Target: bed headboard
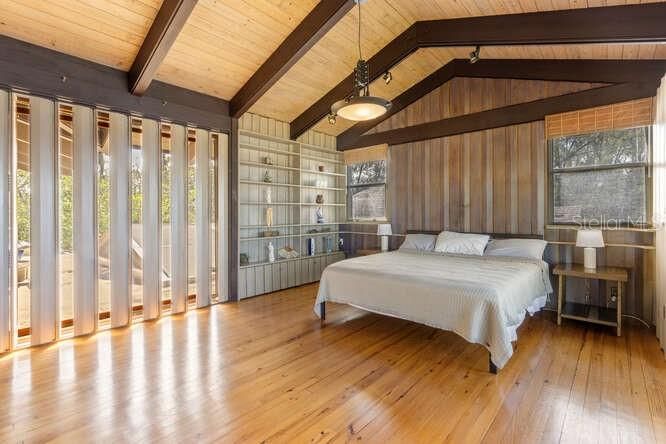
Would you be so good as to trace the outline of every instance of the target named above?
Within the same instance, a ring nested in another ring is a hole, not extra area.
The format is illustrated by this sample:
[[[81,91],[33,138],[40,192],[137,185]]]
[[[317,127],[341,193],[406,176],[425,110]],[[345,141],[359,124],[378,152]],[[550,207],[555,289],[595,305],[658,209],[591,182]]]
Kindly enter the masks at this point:
[[[524,234],[502,233],[487,233],[465,232],[472,234],[487,234],[493,239],[521,238],[524,239],[543,239],[543,235],[535,234]],[[406,234],[427,234],[438,235],[443,230],[407,230]]]

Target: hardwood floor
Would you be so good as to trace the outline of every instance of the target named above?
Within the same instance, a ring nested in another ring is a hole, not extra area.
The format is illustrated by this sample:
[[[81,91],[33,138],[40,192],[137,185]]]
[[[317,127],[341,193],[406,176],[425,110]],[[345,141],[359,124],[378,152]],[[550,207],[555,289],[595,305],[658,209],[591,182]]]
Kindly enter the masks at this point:
[[[612,330],[568,322],[558,329],[550,312],[528,319],[521,328],[515,355],[497,377],[487,373],[487,351],[451,333],[330,303],[324,329],[311,311],[317,286],[311,285],[142,324],[0,357],[0,442],[139,442],[150,441],[187,442],[330,442],[356,441],[379,442],[666,442],[666,366],[651,331],[637,325],[626,328],[619,339]]]

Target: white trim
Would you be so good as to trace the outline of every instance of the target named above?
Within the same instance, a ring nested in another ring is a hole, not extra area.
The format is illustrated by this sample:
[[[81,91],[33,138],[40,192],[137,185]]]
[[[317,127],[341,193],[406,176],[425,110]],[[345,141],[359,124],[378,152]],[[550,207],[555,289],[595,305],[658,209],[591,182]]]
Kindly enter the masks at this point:
[[[10,286],[10,233],[9,229],[10,223],[9,174],[11,162],[11,120],[13,116],[9,94],[5,90],[0,90],[0,354],[12,348],[12,322],[10,298],[12,294],[9,290]]]
[[[87,107],[77,105],[73,105],[72,179],[73,193],[73,225],[72,229],[73,243],[73,319],[75,336],[92,333],[96,330],[98,315],[97,293],[96,289],[97,269],[96,202],[96,157],[97,151],[95,142],[96,124],[93,110]]]
[[[171,313],[178,313],[186,311],[187,307],[188,281],[187,254],[188,237],[187,178],[187,145],[186,128],[180,125],[171,124],[171,257]]]
[[[195,184],[195,196],[196,218],[195,222],[196,240],[196,286],[197,290],[196,301],[197,309],[210,305],[210,223],[209,200],[209,161],[210,157],[209,132],[198,128],[196,132],[195,153],[196,173]]]
[[[161,296],[160,227],[160,176],[161,172],[160,163],[160,151],[161,139],[158,122],[151,119],[142,119],[142,146],[143,162],[142,193],[142,226],[143,234],[142,238],[143,259],[142,263],[143,277],[143,316],[144,320],[154,319],[160,316]]]
[[[228,194],[228,183],[229,177],[228,170],[229,166],[228,161],[229,138],[227,134],[222,133],[218,133],[218,146],[217,179],[218,183],[217,188],[217,252],[217,271],[216,275],[217,279],[218,301],[228,301],[228,283],[229,279],[228,272],[228,241],[229,235],[228,231],[229,223]]]
[[[54,296],[57,292],[58,282],[56,219],[57,215],[56,192],[56,122],[55,103],[47,99],[30,96],[30,127],[31,217],[30,232],[31,284],[31,344],[36,345],[54,341],[57,337],[57,323],[59,307],[58,298]]]
[[[110,229],[109,250],[111,324],[112,327],[120,327],[128,325],[131,319],[131,280],[130,241],[131,237],[130,228],[129,166],[131,153],[129,120],[127,116],[118,113],[110,112],[109,147],[111,162],[111,183],[109,211],[110,215]]]

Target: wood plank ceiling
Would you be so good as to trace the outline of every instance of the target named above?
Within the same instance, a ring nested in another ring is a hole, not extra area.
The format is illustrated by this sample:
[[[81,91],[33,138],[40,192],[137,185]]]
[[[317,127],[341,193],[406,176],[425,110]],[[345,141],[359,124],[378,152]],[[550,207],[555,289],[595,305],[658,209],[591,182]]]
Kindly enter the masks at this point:
[[[316,5],[317,0],[200,0],[157,72],[158,80],[229,100]],[[1,0],[0,17],[0,33],[25,41],[124,70],[129,69],[161,4],[161,0],[69,0],[65,2],[49,2],[38,0]],[[358,57],[356,46],[358,12],[353,8],[251,108],[251,112],[290,122],[351,72]],[[415,21],[624,4],[645,3],[637,0],[620,1],[602,0],[369,0],[363,5],[362,54],[367,60]],[[573,45],[482,48],[482,58],[534,58],[649,59],[666,58],[666,44],[626,44],[622,45]],[[421,48],[392,69],[394,79],[389,86],[378,80],[371,86],[373,94],[393,98],[452,59],[466,57],[473,48]],[[320,122],[316,129],[336,136],[349,127],[349,123],[339,119],[335,126]]]

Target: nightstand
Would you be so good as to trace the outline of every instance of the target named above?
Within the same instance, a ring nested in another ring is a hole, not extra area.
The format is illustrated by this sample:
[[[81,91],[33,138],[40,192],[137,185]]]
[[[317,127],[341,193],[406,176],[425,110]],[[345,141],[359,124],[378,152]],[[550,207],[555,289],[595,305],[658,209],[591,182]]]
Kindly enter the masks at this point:
[[[621,329],[622,287],[623,283],[628,281],[629,269],[618,267],[598,267],[594,270],[585,269],[582,264],[559,264],[554,268],[553,273],[559,276],[558,303],[558,325],[561,325],[562,318],[572,319],[587,322],[616,327],[617,336],[621,336]],[[591,306],[578,303],[566,302],[566,277],[573,277],[587,279],[593,279],[617,282],[617,294],[616,309],[604,307]]]

